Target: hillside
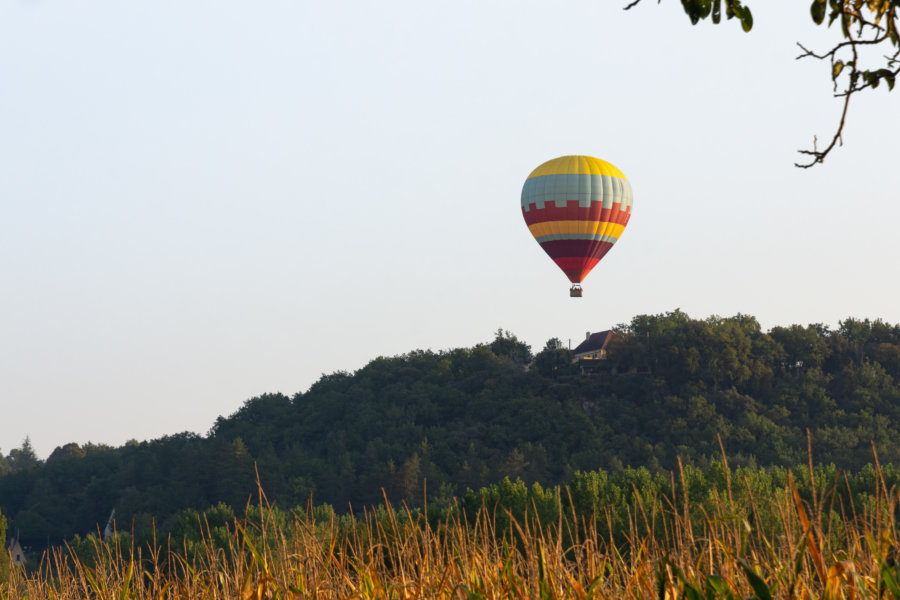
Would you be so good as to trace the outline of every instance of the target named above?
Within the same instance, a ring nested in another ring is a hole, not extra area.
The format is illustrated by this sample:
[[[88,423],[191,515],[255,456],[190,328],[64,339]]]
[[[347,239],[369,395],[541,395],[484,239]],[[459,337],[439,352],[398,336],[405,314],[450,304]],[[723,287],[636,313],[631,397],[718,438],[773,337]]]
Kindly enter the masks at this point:
[[[268,498],[288,507],[305,502],[311,493],[316,501],[359,508],[382,500],[382,488],[391,500],[419,501],[426,480],[429,497],[446,498],[510,477],[549,485],[569,480],[576,470],[620,471],[627,466],[645,466],[652,472],[672,468],[677,457],[701,467],[720,454],[718,434],[732,465],[792,465],[806,461],[808,428],[816,460],[854,470],[871,461],[873,441],[882,463],[900,462],[900,326],[848,318],[835,332],[818,325],[778,327],[764,333],[753,316],[693,319],[678,311],[636,317],[613,337],[603,372],[591,377],[580,377],[568,351],[552,340],[538,354],[507,332],[499,332],[491,343],[443,352],[417,351],[401,356],[375,359],[357,372],[325,375],[305,393],[263,395],[249,400],[233,415],[218,418],[206,436],[185,433],[119,447],[64,445],[42,463],[22,447],[0,461],[0,509],[25,543],[43,543],[97,530],[115,506],[119,528],[128,523],[138,532],[154,523],[165,531],[182,508],[204,508],[219,502],[241,507],[256,490],[255,467]]]

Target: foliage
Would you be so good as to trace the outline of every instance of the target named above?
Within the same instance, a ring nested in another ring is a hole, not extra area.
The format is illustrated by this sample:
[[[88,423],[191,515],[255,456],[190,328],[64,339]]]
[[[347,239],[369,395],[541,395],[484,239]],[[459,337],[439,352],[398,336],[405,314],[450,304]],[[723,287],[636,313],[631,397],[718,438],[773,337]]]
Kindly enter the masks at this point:
[[[545,377],[552,378],[559,378],[565,376],[575,375],[579,372],[577,364],[573,362],[573,354],[571,350],[564,348],[559,338],[551,338],[546,344],[544,348],[534,357],[533,364],[533,368],[539,373]]]
[[[442,598],[578,598],[733,600],[740,598],[900,598],[895,556],[899,546],[895,519],[898,499],[893,484],[876,464],[861,494],[870,499],[857,505],[845,503],[827,467],[777,474],[762,483],[722,462],[704,470],[682,468],[669,479],[638,470],[622,479],[621,497],[599,498],[600,504],[576,507],[578,490],[607,486],[601,477],[585,477],[574,488],[548,490],[508,480],[484,493],[498,501],[492,505],[486,500],[470,510],[453,505],[439,514],[387,504],[357,517],[338,518],[327,510],[309,509],[289,514],[268,504],[261,493],[257,505],[227,527],[227,535],[219,539],[202,532],[194,554],[188,557],[175,548],[157,548],[145,553],[125,538],[92,543],[89,561],[71,547],[48,552],[35,572],[16,571],[0,591],[4,598],[185,598]],[[606,536],[599,524],[623,532],[622,536]]]
[[[39,466],[41,462],[36,455],[29,437],[27,435],[20,448],[11,450],[9,454],[6,458],[9,470],[14,471],[21,471],[31,469]]]
[[[489,347],[494,354],[499,357],[504,357],[519,365],[526,365],[530,363],[533,357],[531,351],[531,347],[527,344],[520,341],[514,334],[499,328],[495,335],[496,337]]]
[[[232,415],[218,418],[206,437],[187,432],[144,442],[131,441],[119,448],[90,444],[61,446],[45,462],[0,475],[0,508],[20,534],[23,545],[37,547],[99,532],[115,507],[119,530],[129,532],[138,546],[151,542],[154,528],[161,534],[201,527],[198,511],[220,505],[238,513],[256,498],[259,483],[273,502],[285,507],[330,504],[339,513],[379,504],[386,498],[416,506],[427,494],[432,511],[504,480],[543,490],[577,480],[576,473],[605,472],[609,478],[627,474],[638,487],[651,485],[628,468],[644,467],[647,477],[666,477],[682,463],[686,473],[713,465],[725,449],[734,468],[789,467],[807,462],[807,431],[816,460],[858,473],[871,461],[873,442],[883,464],[900,464],[900,327],[877,320],[845,319],[834,332],[820,325],[776,327],[766,333],[751,315],[694,319],[678,309],[664,314],[638,316],[617,328],[607,349],[606,369],[583,378],[558,340],[550,340],[527,367],[521,362],[530,348],[508,332],[499,332],[493,343],[438,352],[416,351],[400,356],[377,358],[356,372],[325,375],[306,392],[293,395],[266,394],[250,399]],[[224,540],[229,514],[201,525]]]
[[[900,34],[898,30],[898,11],[900,0],[812,0],[809,13],[813,22],[830,28],[833,24],[838,23],[841,37],[829,50],[816,52],[798,44],[802,51],[798,58],[810,57],[829,62],[835,97],[843,98],[843,108],[838,126],[829,144],[820,151],[815,136],[812,150],[798,151],[812,159],[806,163],[794,163],[797,167],[808,168],[823,161],[835,146],[841,142],[850,101],[854,95],[867,89],[876,89],[883,81],[888,90],[892,90],[900,70]],[[693,24],[708,18],[714,23],[720,23],[723,0],[682,0],[683,8]],[[737,18],[745,32],[749,32],[753,24],[752,12],[738,0],[724,0],[727,18]],[[638,4],[641,0],[635,0],[624,8],[629,9]]]

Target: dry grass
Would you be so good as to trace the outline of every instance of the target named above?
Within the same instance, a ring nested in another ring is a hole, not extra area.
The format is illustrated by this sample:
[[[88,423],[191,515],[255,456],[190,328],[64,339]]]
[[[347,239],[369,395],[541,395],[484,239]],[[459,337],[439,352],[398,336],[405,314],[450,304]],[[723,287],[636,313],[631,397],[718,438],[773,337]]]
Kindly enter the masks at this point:
[[[635,495],[624,531],[630,531],[624,544],[600,537],[596,523],[608,517],[602,511],[590,519],[560,512],[555,522],[541,523],[532,518],[514,521],[503,531],[496,530],[496,512],[485,506],[471,523],[458,510],[434,527],[409,511],[390,509],[348,521],[316,521],[310,514],[297,516],[287,529],[267,521],[272,513],[261,495],[261,519],[238,521],[224,548],[207,539],[196,553],[164,548],[146,555],[135,548],[98,544],[96,564],[87,566],[65,548],[48,552],[36,572],[13,571],[9,583],[0,587],[0,596],[11,599],[159,599],[366,598],[378,599],[449,598],[459,599],[592,598],[687,600],[796,598],[811,599],[900,598],[895,561],[897,490],[888,490],[880,479],[873,504],[865,507],[843,506],[833,493],[838,482],[822,482],[821,490],[805,502],[792,482],[775,498],[754,498],[749,505],[736,506],[732,499],[732,480],[707,509],[690,505],[676,474],[670,497],[653,506],[644,506]],[[765,526],[754,526],[762,507],[776,518]]]

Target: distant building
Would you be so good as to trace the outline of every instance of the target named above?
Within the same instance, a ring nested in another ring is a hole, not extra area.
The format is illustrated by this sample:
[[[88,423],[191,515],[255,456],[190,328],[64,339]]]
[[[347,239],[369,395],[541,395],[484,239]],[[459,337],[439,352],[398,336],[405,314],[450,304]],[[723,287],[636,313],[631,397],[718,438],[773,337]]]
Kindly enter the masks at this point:
[[[15,566],[24,566],[25,562],[25,554],[17,538],[10,540],[7,546],[7,551],[9,552],[11,559],[11,564]]]
[[[103,533],[103,539],[104,541],[108,539],[114,535],[115,531],[115,508],[113,508],[109,517]]]
[[[582,375],[591,374],[608,369],[607,362],[607,347],[614,333],[610,330],[595,333],[587,332],[586,339],[577,346],[573,351],[573,360],[578,363]]]
[[[573,351],[573,355],[575,359],[589,358],[602,360],[606,360],[606,349],[613,332],[610,330],[594,333],[586,332],[586,339],[577,346]]]

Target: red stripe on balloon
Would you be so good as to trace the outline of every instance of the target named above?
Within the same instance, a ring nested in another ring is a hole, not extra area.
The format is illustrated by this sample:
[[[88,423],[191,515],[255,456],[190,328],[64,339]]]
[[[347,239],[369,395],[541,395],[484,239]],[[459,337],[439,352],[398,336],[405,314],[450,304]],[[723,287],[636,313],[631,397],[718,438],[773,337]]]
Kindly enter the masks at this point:
[[[572,283],[581,283],[583,280],[599,261],[599,258],[567,257],[560,257],[553,260],[566,275]]]
[[[614,246],[611,242],[588,240],[556,240],[542,243],[541,246],[573,283],[580,283],[603,257]]]
[[[534,205],[530,205],[529,211],[522,210],[527,226],[550,221],[594,221],[609,222],[626,225],[631,215],[631,206],[627,207],[622,211],[620,202],[613,204],[612,208],[603,209],[601,202],[594,202],[589,208],[581,207],[578,200],[569,200],[566,207],[557,207],[555,202],[548,202],[543,209],[539,209]]]
[[[543,249],[551,258],[555,259],[563,257],[579,257],[600,259],[606,254],[613,245],[612,243],[607,241],[585,240],[559,240],[547,241],[540,244]]]

